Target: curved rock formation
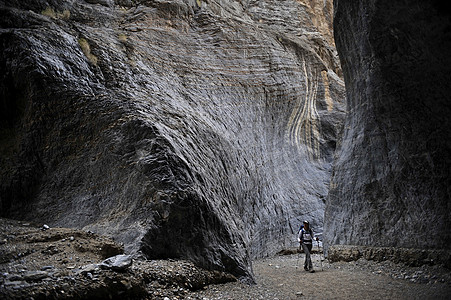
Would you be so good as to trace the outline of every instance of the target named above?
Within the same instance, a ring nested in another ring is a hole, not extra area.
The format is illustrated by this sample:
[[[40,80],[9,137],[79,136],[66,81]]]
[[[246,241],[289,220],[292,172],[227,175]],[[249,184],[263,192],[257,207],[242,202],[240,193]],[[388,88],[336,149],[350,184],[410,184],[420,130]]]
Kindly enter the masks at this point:
[[[331,0],[320,6],[313,1],[255,1],[193,0],[11,1],[1,6],[1,63],[3,71],[1,85],[1,215],[44,222],[52,226],[69,226],[111,235],[125,244],[126,251],[132,253],[139,250],[149,258],[187,258],[204,267],[228,271],[239,276],[252,274],[250,258],[266,255],[294,242],[294,235],[302,219],[309,218],[321,232],[332,158],[343,117],[344,88],[331,34]]]
[[[337,0],[335,4],[335,38],[343,69],[347,93],[347,113],[343,140],[338,150],[325,213],[325,225],[326,241],[330,244],[348,244],[395,247],[451,249],[451,145],[448,139],[451,135],[449,89],[451,78],[451,59],[449,52],[451,45],[450,16],[449,9],[435,1],[410,1],[406,2]]]

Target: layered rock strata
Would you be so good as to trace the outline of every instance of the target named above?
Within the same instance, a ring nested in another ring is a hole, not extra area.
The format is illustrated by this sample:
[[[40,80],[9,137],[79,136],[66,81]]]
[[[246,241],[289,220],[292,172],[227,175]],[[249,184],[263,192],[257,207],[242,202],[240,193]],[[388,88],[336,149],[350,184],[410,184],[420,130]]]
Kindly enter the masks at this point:
[[[347,244],[428,249],[451,249],[451,145],[448,139],[451,135],[449,89],[451,78],[451,58],[448,53],[451,46],[451,26],[449,9],[435,1],[410,1],[406,2],[337,0],[335,4],[334,34],[346,84],[347,110],[343,140],[337,152],[325,214],[325,231],[327,244]]]
[[[331,1],[326,1],[322,6],[312,1],[155,0],[151,1],[1,1],[1,99],[1,214],[5,216],[79,228],[113,236],[125,244],[126,253],[141,252],[149,258],[187,258],[204,267],[228,271],[241,277],[252,274],[250,258],[267,255],[295,242],[295,234],[302,219],[309,218],[318,231],[322,228],[324,205],[333,153],[343,117],[344,87],[331,35]]]
[[[405,265],[412,266],[435,265],[442,265],[449,269],[451,268],[451,251],[443,250],[437,250],[425,249],[421,250],[412,248],[392,247],[374,247],[350,245],[333,245],[328,248],[328,259],[330,262],[345,261],[356,261],[362,258],[366,260],[380,261],[391,261],[395,263],[401,263]]]

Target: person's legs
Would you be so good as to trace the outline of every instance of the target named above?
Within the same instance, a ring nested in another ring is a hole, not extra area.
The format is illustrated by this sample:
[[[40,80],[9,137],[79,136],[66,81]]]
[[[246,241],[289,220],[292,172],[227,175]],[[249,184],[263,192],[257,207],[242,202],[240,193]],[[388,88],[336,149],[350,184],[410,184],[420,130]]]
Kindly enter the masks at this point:
[[[308,245],[303,243],[302,245],[305,256],[304,269],[308,271],[311,267],[312,268],[311,256],[310,254],[312,246],[313,245]]]
[[[309,254],[308,259],[308,264],[309,270],[312,270],[313,268],[313,266],[310,253],[311,253],[312,249],[313,244],[312,246],[312,244],[308,244],[307,246]]]

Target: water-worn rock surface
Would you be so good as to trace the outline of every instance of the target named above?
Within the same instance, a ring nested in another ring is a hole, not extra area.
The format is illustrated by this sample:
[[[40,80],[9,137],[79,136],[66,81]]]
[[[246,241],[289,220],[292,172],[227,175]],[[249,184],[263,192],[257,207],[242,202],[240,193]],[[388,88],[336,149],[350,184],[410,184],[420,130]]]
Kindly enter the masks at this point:
[[[123,243],[127,253],[141,252],[149,258],[185,258],[210,269],[226,270],[238,276],[251,275],[250,259],[279,251],[282,245],[291,245],[301,219],[311,219],[313,227],[321,231],[332,157],[343,116],[344,87],[331,33],[331,1],[252,1],[217,0],[87,1],[56,0],[20,1],[0,1],[0,42],[1,62],[0,199],[2,215],[41,222],[50,225],[80,228],[110,235]]]
[[[451,78],[451,58],[449,51],[451,44],[450,9],[436,1],[367,1],[337,0],[335,4],[335,40],[342,64],[346,87],[348,112],[345,123],[343,141],[338,147],[325,214],[325,239],[328,244],[343,244],[430,249],[451,249],[451,145],[448,140],[451,135],[449,89]]]

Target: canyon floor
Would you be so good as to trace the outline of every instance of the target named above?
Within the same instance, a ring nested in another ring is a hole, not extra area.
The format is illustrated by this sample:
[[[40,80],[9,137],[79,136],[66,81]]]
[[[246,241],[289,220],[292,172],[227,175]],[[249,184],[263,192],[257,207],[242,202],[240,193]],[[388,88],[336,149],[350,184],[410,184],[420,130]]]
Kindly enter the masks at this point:
[[[451,270],[438,265],[432,266],[411,267],[386,261],[378,262],[364,260],[330,263],[322,258],[320,253],[313,253],[313,261],[316,273],[307,273],[303,269],[304,254],[275,255],[267,258],[254,261],[253,266],[256,284],[243,283],[227,273],[203,270],[186,261],[132,259],[122,254],[122,247],[111,239],[88,232],[63,228],[50,228],[44,225],[4,219],[0,219],[0,298],[5,299],[159,299],[167,300],[182,299],[212,300],[217,299],[417,299],[451,299]],[[117,255],[125,259],[125,263],[115,267],[106,263],[105,259]],[[295,249],[290,249],[285,253],[293,253]]]
[[[192,299],[300,299],[436,299],[451,299],[451,271],[445,268],[437,266],[407,267],[401,264],[395,264],[387,261],[379,263],[362,259],[351,262],[340,262],[330,263],[326,260],[320,262],[320,254],[313,254],[313,260],[316,272],[310,273],[304,271],[302,266],[304,255],[300,254],[298,263],[298,255],[278,256],[255,261],[253,266],[257,281],[257,285],[248,285],[236,282],[219,285],[208,286],[203,290],[195,293]]]

